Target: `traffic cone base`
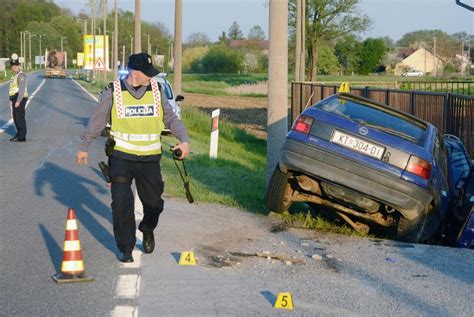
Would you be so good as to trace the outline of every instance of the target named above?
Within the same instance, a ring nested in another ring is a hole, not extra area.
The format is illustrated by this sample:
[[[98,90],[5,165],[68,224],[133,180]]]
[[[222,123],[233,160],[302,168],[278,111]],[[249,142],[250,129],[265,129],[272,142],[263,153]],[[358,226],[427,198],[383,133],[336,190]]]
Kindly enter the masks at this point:
[[[58,273],[51,276],[56,283],[60,284],[65,283],[84,282],[91,282],[95,280],[91,277],[87,277],[84,273],[76,275],[65,274],[61,273]]]

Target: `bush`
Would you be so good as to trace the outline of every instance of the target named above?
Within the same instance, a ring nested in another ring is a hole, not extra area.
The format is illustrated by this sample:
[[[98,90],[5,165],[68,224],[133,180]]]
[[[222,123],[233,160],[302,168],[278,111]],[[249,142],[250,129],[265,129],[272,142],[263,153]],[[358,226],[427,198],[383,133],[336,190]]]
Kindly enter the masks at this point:
[[[183,72],[190,72],[192,68],[193,63],[200,60],[201,59],[207,54],[209,50],[209,46],[200,46],[202,47],[197,47],[186,49],[183,53],[183,62],[182,64]]]
[[[244,60],[244,55],[240,51],[236,51],[231,49],[224,45],[216,45],[218,46],[211,47],[205,56],[198,60],[195,60],[191,65],[191,71],[197,73],[238,73],[243,70]]]

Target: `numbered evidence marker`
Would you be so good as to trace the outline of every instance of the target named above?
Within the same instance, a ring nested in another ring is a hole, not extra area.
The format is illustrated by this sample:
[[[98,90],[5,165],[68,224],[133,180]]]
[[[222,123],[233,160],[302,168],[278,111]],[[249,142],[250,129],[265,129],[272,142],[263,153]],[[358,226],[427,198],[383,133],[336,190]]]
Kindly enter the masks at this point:
[[[193,252],[182,252],[180,257],[179,264],[180,265],[196,265],[195,257]]]
[[[279,308],[291,310],[293,309],[293,305],[292,298],[291,294],[289,292],[285,292],[283,293],[279,293],[276,301],[274,306],[275,308]]]
[[[349,84],[348,82],[344,82],[340,84],[339,91],[337,92],[342,93],[340,92],[345,93],[350,93],[350,89]]]

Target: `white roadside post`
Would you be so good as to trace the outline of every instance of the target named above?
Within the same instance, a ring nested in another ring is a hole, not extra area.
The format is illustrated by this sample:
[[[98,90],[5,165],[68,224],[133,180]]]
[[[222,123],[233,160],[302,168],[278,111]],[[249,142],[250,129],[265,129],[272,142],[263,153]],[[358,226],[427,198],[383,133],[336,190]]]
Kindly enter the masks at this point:
[[[220,109],[215,109],[217,110],[212,111],[211,118],[211,133],[210,148],[210,152],[209,154],[210,158],[217,158],[218,146],[218,137],[219,135],[218,124],[220,112]]]

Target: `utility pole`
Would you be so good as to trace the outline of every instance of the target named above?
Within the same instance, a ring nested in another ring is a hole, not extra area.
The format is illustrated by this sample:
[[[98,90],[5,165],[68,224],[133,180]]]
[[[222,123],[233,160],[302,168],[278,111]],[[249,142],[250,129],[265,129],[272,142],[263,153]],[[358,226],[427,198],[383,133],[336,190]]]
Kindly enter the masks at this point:
[[[63,46],[63,39],[64,39],[68,38],[66,37],[61,36],[61,51],[64,51]]]
[[[114,50],[114,64],[113,62],[114,68],[113,66],[114,77],[113,75],[114,80],[117,80],[118,76],[118,67],[117,63],[118,59],[118,6],[117,1],[119,0],[114,0]]]
[[[181,90],[182,60],[182,0],[175,0],[175,16],[174,53],[174,63],[173,68],[174,74],[173,89],[177,95],[181,94]]]
[[[23,50],[24,52],[23,47],[23,31],[20,31],[20,58],[21,56],[24,60],[24,56],[22,55],[24,54]],[[24,67],[23,65],[22,67]]]
[[[464,63],[465,65],[464,60],[464,41],[462,41],[461,48],[461,77],[464,77]]]
[[[268,82],[268,101],[267,124],[267,171],[266,184],[268,185],[270,178],[275,167],[277,166],[279,154],[287,132],[288,120],[287,116],[288,110],[288,64],[287,60],[288,56],[288,42],[286,34],[288,34],[288,0],[270,0],[269,7],[269,59]]]
[[[140,53],[142,52],[141,43],[141,0],[135,0],[135,45],[134,52],[136,53]]]
[[[45,36],[40,34],[38,35],[39,39],[39,54],[40,60],[41,58],[42,54],[41,43],[42,36]],[[43,61],[41,59],[40,61],[40,69],[42,64],[41,62]]]
[[[28,36],[29,34],[29,63],[28,67],[29,65],[28,69],[32,69],[31,51],[31,35],[32,35],[29,31]]]
[[[107,33],[106,28],[107,8],[107,0],[103,0],[102,4],[103,22],[103,59],[104,69],[102,70],[103,76],[103,80],[104,84],[106,82],[107,68],[107,56],[108,56],[107,52],[108,52],[107,48],[106,35]]]
[[[24,51],[24,65],[25,69],[28,69],[28,59],[26,58],[27,56],[27,36],[29,33],[29,31],[24,31],[23,34]]]
[[[96,50],[95,41],[96,43],[96,25],[95,21],[96,17],[96,0],[90,0],[93,2],[92,5],[92,49],[93,53],[92,70],[92,83],[95,83],[96,74],[95,74]]]
[[[296,29],[296,49],[295,77],[295,81],[301,82],[305,80],[305,44],[304,46],[305,38],[305,0],[297,0],[297,6]]]
[[[124,70],[125,68],[125,45],[123,45],[122,52],[122,65],[121,69]]]
[[[150,35],[151,34],[146,34],[147,36],[147,52],[149,56],[150,54],[150,57],[152,53],[151,50]]]
[[[436,49],[436,37],[433,37],[434,56],[434,62],[433,60],[434,66],[434,76],[436,77],[438,72],[437,71],[437,66]]]

